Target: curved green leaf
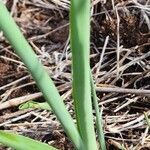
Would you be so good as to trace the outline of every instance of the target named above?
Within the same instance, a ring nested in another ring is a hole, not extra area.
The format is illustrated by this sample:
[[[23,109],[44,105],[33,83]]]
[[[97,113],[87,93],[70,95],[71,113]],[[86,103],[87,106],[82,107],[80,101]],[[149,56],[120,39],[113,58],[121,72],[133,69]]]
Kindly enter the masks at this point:
[[[44,143],[31,139],[30,138],[19,135],[13,134],[15,133],[10,133],[3,131],[0,130],[0,143],[1,143],[9,147],[13,148],[17,150],[57,150],[57,149]]]
[[[11,45],[15,50],[15,51],[25,64],[32,75],[32,76],[36,82],[44,97],[61,123],[65,131],[70,138],[74,145],[77,149],[81,149],[83,147],[83,143],[81,137],[71,116],[67,110],[62,99],[61,98],[56,87],[46,71],[43,66],[38,59],[32,48],[24,37],[17,25],[12,18],[9,13],[2,1],[0,0],[0,28],[3,32],[6,38],[7,38]]]

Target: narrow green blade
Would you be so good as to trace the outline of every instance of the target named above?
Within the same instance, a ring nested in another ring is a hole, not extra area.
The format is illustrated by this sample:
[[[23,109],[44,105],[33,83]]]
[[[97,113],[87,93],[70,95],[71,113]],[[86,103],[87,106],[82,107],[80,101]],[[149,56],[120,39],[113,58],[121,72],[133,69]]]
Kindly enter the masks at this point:
[[[102,114],[100,114],[100,112],[98,104],[96,92],[94,83],[92,75],[92,74],[91,72],[91,76],[90,80],[91,82],[91,86],[92,90],[91,88],[92,96],[93,104],[95,109],[96,115],[96,127],[98,134],[98,139],[100,144],[101,150],[106,150],[106,145],[105,140],[103,127],[102,120]]]
[[[14,134],[15,133],[10,133],[3,131],[0,130],[0,143],[1,143],[9,147],[13,148],[17,150],[57,150],[57,149],[51,146],[50,146],[47,144],[34,140],[23,136]]]
[[[73,63],[72,61],[73,75],[73,95],[75,107],[75,111],[76,115],[78,129],[85,145],[86,145],[86,150],[96,150],[97,148],[94,129],[93,120],[92,110],[91,95],[90,77],[89,68],[90,38],[90,0],[71,0],[71,8],[70,17],[71,23],[70,27],[71,35],[71,43],[72,55]]]
[[[12,17],[10,15],[6,7],[1,0],[0,1],[0,30],[2,30],[6,38],[7,38],[11,45],[15,50],[15,51],[22,60],[27,67],[42,93],[44,97],[61,123],[65,131],[70,138],[76,148],[79,149],[83,146],[82,140],[74,122],[72,118],[66,108],[60,96],[56,87],[46,71],[43,66],[38,59],[32,48],[24,37],[17,25],[14,21]]]

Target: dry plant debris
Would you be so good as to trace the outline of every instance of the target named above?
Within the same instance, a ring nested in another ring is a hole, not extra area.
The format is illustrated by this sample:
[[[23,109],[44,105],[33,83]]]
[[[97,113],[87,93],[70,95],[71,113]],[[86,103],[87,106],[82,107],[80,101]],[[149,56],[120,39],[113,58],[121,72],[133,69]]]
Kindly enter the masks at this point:
[[[143,113],[145,112],[150,116],[150,0],[92,0],[91,11],[91,56],[90,56],[93,75],[96,83],[99,100],[99,104],[103,109],[103,117],[107,144],[107,148],[111,150],[120,148],[128,150],[146,150],[150,149],[150,131]],[[63,98],[70,113],[74,116],[72,107],[71,86],[71,56],[69,38],[69,10],[70,0],[4,0],[13,17],[32,46],[57,86]],[[44,101],[42,95],[37,88],[32,78],[24,65],[12,49],[4,38],[2,32],[0,32],[0,120],[0,128],[17,132],[48,143],[57,147],[63,150],[73,149],[72,145],[66,137],[55,117],[52,113],[45,111],[31,109],[27,110],[19,110],[18,105],[26,101],[35,100],[40,102]],[[7,149],[1,146],[1,149]]]

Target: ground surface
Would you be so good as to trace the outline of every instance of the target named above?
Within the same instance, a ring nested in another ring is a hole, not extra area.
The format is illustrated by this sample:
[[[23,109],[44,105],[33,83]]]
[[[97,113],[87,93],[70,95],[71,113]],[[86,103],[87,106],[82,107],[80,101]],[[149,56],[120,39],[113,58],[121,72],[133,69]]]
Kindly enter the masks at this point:
[[[108,150],[118,149],[122,144],[128,150],[146,150],[150,149],[150,132],[144,117],[143,112],[147,112],[150,116],[150,0],[109,0],[103,1],[97,0],[93,0],[91,8],[92,12],[91,21],[91,66],[94,78],[96,82],[97,90],[97,94],[99,98],[99,105],[102,106],[106,141]],[[41,61],[45,66],[60,92],[65,102],[67,108],[73,116],[71,89],[71,61],[69,37],[69,0],[19,0],[15,1],[11,0],[4,0],[8,8],[18,25],[20,26],[23,33],[30,43]],[[3,129],[16,132],[41,141],[46,142],[63,150],[74,149],[65,135],[60,125],[53,114],[49,112],[35,109],[23,110],[19,110],[19,105],[23,102],[33,100],[44,102],[43,98],[23,63],[14,52],[9,44],[0,33],[0,129]],[[1,149],[7,149],[1,146]],[[101,53],[104,53],[103,58]]]

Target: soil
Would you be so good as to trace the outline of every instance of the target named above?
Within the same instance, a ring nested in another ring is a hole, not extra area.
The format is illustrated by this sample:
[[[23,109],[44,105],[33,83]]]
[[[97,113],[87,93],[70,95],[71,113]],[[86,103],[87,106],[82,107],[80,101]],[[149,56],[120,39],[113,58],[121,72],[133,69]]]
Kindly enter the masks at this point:
[[[145,89],[150,90],[150,34],[147,22],[143,18],[142,10],[136,6],[134,2],[126,0],[115,0],[115,4],[120,8],[117,12],[119,16],[119,34],[118,33],[118,20],[116,12],[113,8],[111,1],[107,1],[106,3],[96,3],[93,7],[93,12],[91,24],[91,52],[94,56],[91,59],[91,67],[95,78],[97,67],[104,43],[106,37],[109,36],[109,41],[106,49],[101,68],[96,84],[111,87],[138,89]],[[69,11],[67,7],[51,2],[46,2],[42,3],[22,0],[17,2],[14,11],[13,6],[13,1],[7,1],[6,6],[13,14],[15,20],[45,67],[49,70],[52,78],[57,86],[72,82],[71,81],[70,51],[68,41],[69,36]],[[145,132],[147,125],[144,119],[139,121],[144,122],[140,126],[137,122],[128,128],[123,127],[130,121],[135,120],[142,115],[144,111],[149,112],[150,107],[149,96],[145,95],[109,93],[107,92],[97,92],[97,94],[100,99],[99,104],[104,106],[103,115],[106,141],[108,150],[119,149],[119,144],[123,144],[126,149],[130,150],[134,147],[137,150],[146,150],[150,149],[149,140],[150,140],[149,131],[146,133],[144,143],[140,140]],[[24,114],[18,115],[14,115],[20,113],[18,106],[15,106],[10,108],[5,109],[0,112],[0,128],[4,130],[12,130],[21,134],[54,146],[62,150],[72,150],[73,146],[63,131],[54,114],[40,110],[32,110],[26,113],[27,117],[23,117]],[[0,88],[26,76],[30,74],[24,65],[20,65],[21,60],[15,55],[14,50],[10,47],[8,42],[2,37],[0,37]],[[33,82],[32,76],[10,86],[5,87],[0,90],[0,106],[6,101],[19,97],[35,93],[39,91],[35,83],[19,88],[9,93],[13,88]],[[137,58],[141,58],[141,61],[133,63],[118,73],[122,74],[117,78],[116,73],[117,67],[115,67],[117,58],[116,52],[117,46],[117,42],[119,42],[120,50],[120,60],[122,60],[120,67],[128,65],[133,60]],[[72,116],[74,116],[72,105],[72,96],[70,95],[65,97],[65,103]],[[136,100],[117,111],[116,110],[128,101],[132,100]],[[44,97],[34,99],[39,102],[44,102]],[[145,7],[146,1],[142,0],[138,3]],[[111,132],[116,128],[120,129],[120,133],[115,133]],[[67,91],[63,91],[60,95],[67,95]],[[19,117],[22,116],[22,119],[16,119],[16,122],[11,120]],[[8,149],[0,145],[0,150]],[[114,98],[118,99],[111,102],[106,102]],[[147,20],[150,20],[149,15],[146,11]],[[109,142],[111,138],[116,142]],[[147,6],[148,12],[150,12],[150,7]],[[117,41],[117,36],[119,35],[119,41]],[[50,119],[52,123],[47,123]],[[1,124],[6,122],[6,125],[1,125]],[[116,119],[122,117],[122,120]],[[138,125],[135,129],[134,125]],[[10,120],[13,122],[7,123]],[[111,72],[116,71],[115,74]],[[149,2],[147,5],[150,6]]]

